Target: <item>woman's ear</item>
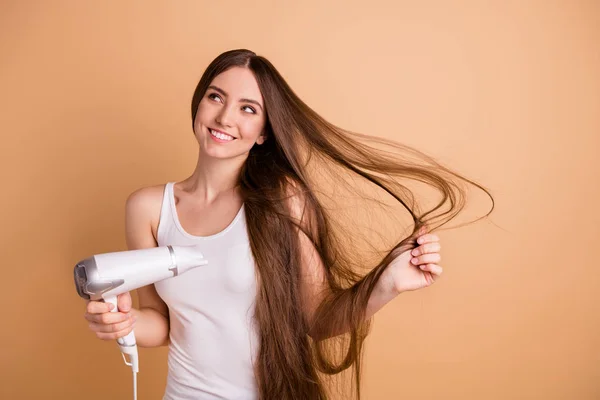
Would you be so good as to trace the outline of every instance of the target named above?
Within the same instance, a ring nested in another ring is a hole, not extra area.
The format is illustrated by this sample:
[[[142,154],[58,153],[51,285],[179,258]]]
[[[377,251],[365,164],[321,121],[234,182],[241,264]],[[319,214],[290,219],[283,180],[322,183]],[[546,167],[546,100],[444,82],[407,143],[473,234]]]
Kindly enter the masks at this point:
[[[257,145],[261,145],[266,141],[267,135],[264,133],[262,133],[259,137],[256,142]]]

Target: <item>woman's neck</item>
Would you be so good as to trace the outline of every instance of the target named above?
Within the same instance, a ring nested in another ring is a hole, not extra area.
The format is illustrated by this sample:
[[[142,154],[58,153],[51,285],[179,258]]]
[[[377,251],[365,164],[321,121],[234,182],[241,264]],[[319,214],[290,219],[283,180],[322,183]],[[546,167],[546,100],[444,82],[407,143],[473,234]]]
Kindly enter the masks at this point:
[[[181,185],[184,190],[201,201],[210,204],[220,196],[224,194],[229,194],[237,189],[239,182],[239,175],[242,167],[245,160],[231,159],[219,159],[204,157],[200,156],[195,169],[191,176],[184,180]]]

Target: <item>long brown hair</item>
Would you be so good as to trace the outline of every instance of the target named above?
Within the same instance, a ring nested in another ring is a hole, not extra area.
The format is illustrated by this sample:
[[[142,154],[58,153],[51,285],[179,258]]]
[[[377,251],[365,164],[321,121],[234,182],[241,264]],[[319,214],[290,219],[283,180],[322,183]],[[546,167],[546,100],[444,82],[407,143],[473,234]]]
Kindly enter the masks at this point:
[[[258,288],[254,319],[261,339],[254,369],[261,400],[323,400],[328,398],[326,377],[353,367],[353,394],[360,399],[361,358],[364,340],[369,330],[369,321],[365,320],[367,302],[381,274],[397,255],[416,246],[415,238],[419,229],[425,224],[432,230],[440,227],[455,217],[465,206],[465,190],[459,183],[470,183],[492,197],[484,187],[449,170],[430,157],[414,149],[386,139],[354,133],[340,128],[326,121],[301,100],[269,61],[249,50],[241,49],[223,52],[208,66],[196,88],[191,105],[193,126],[199,104],[212,80],[221,73],[233,67],[248,67],[253,73],[263,96],[266,114],[266,142],[252,148],[240,174],[239,183],[245,207],[249,240],[257,268]],[[335,169],[361,179],[386,193],[409,214],[414,224],[411,234],[394,244],[368,273],[360,273],[356,263],[344,250],[346,236],[333,229],[333,218],[318,196],[318,186],[310,168],[316,161],[320,166],[315,170]],[[323,261],[330,293],[319,305],[310,326],[303,316],[299,284],[301,271],[298,228],[308,236]],[[422,212],[412,190],[400,180],[424,183],[439,192],[441,200]],[[308,216],[300,221],[291,214],[289,205],[290,187],[300,196]],[[341,327],[350,327],[340,337],[345,338],[341,347],[324,336],[310,337],[307,332],[338,332]],[[376,145],[386,146],[392,151],[379,149]]]

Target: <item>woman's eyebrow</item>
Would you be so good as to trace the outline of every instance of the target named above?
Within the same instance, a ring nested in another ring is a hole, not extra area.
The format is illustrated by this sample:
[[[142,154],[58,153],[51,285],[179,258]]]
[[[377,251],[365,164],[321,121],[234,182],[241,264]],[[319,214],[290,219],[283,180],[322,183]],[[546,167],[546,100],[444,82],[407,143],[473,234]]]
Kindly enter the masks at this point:
[[[260,103],[258,101],[250,99],[242,98],[238,100],[241,102],[243,102],[255,104],[261,108],[262,110],[262,107]],[[218,92],[227,97],[228,95],[224,90],[216,86],[212,85],[211,84],[208,88],[208,89],[212,89]]]

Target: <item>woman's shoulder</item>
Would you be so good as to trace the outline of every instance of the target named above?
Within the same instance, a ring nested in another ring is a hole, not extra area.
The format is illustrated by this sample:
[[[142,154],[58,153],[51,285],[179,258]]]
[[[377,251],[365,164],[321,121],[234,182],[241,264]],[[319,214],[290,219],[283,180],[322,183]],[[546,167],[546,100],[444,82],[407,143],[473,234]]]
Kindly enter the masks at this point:
[[[142,187],[130,193],[126,201],[126,213],[128,217],[132,217],[138,220],[145,220],[151,224],[153,232],[154,231],[159,221],[163,198],[164,196],[165,184],[155,185]]]
[[[314,224],[315,212],[314,204],[310,200],[308,189],[299,183],[291,179],[286,179],[284,187],[284,191],[286,200],[286,204],[290,213],[291,217],[305,224]]]
[[[149,207],[156,206],[156,203],[162,203],[163,195],[164,197],[165,184],[159,184],[150,186],[142,187],[130,193],[127,199],[128,204],[132,203],[137,206],[146,208]]]

